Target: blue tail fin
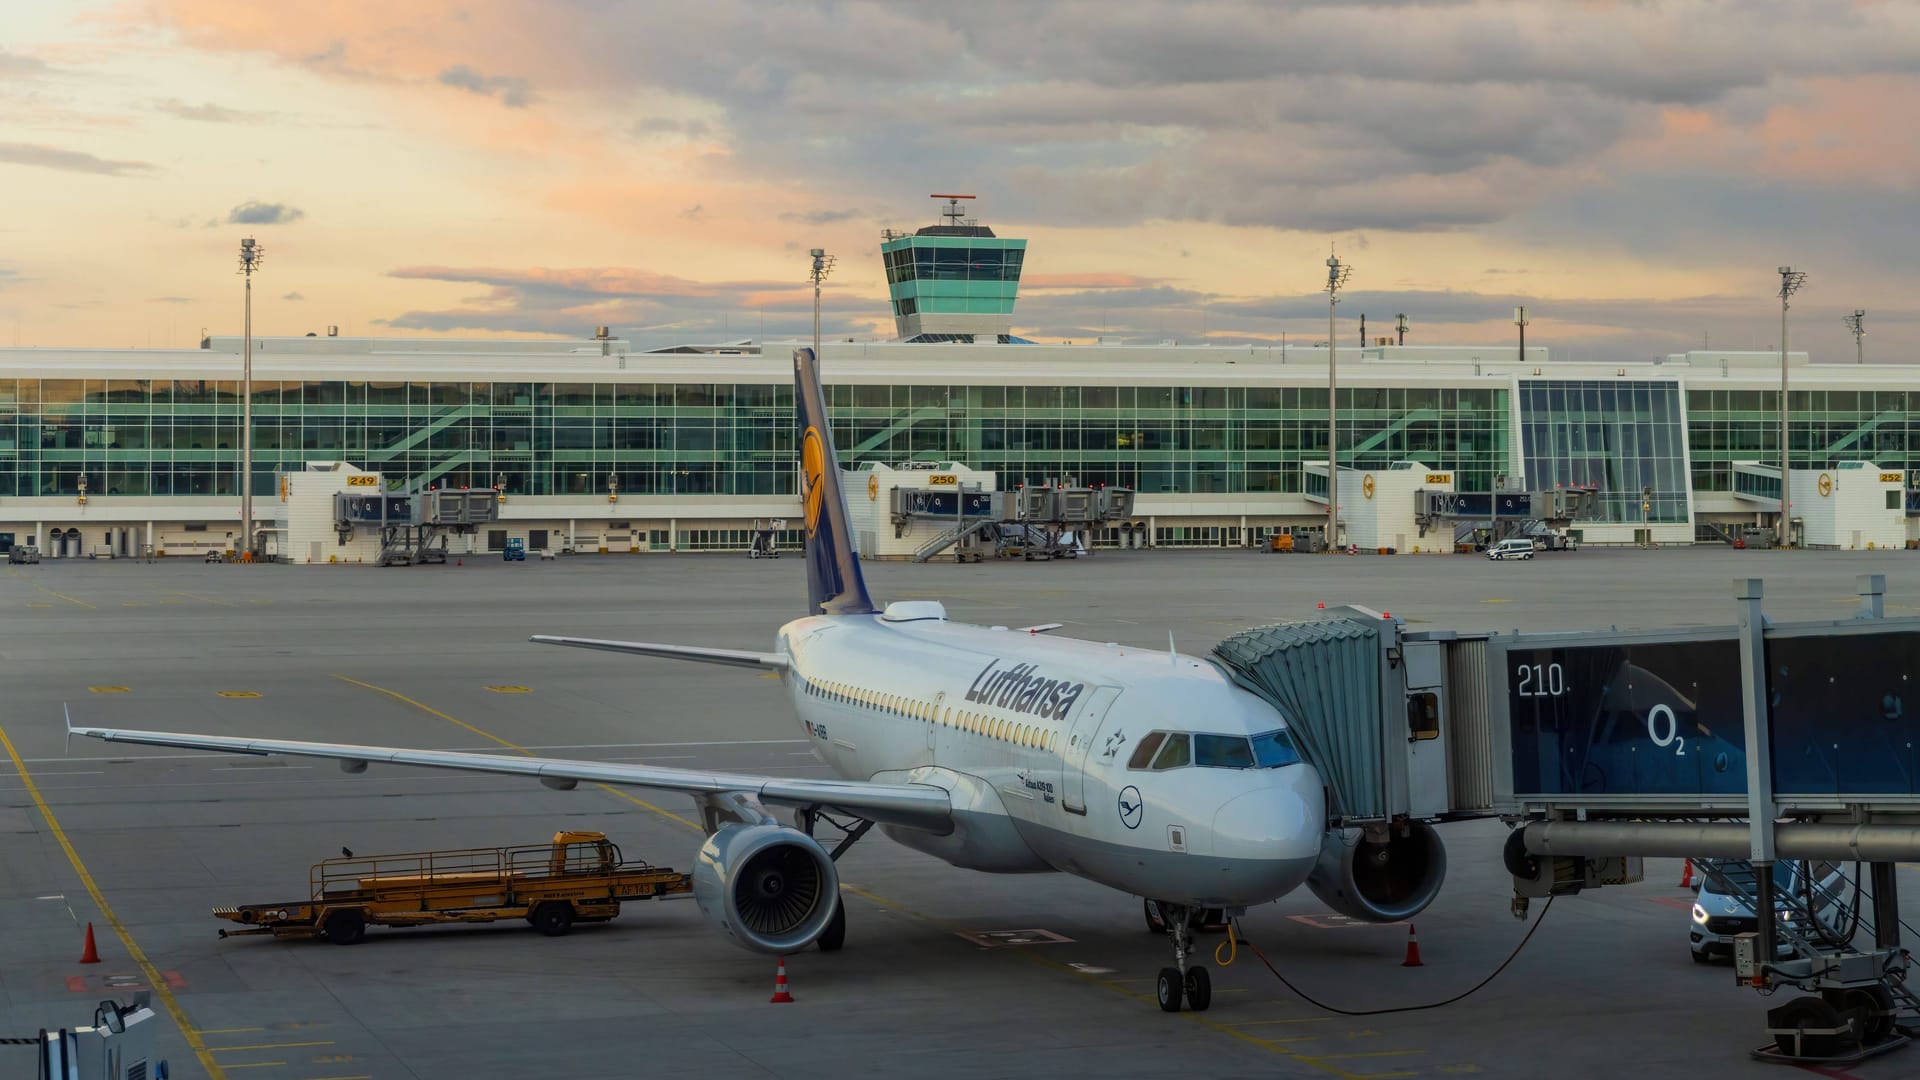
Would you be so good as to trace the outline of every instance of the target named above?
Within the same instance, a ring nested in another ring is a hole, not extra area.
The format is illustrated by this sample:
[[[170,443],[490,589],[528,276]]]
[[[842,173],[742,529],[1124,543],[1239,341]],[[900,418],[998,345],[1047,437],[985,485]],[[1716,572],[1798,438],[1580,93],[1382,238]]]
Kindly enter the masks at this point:
[[[811,613],[858,614],[877,611],[867,593],[854,544],[816,356],[811,348],[794,350],[795,394],[802,479],[802,497]]]

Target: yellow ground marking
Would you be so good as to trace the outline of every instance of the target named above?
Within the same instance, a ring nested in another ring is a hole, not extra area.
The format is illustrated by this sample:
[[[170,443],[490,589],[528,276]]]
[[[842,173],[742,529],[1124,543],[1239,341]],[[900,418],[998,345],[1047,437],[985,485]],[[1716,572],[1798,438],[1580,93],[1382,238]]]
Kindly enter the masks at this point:
[[[530,687],[516,685],[489,685],[484,688],[494,693],[513,694],[531,693]]]
[[[781,674],[778,672],[765,672],[760,674],[756,677],[766,679],[777,679],[781,678]]]
[[[1228,1026],[1256,1026],[1319,1023],[1329,1022],[1333,1017],[1308,1017],[1307,1018],[1275,1019],[1236,1022]]]
[[[51,602],[41,601],[28,601],[28,607],[35,609],[50,609],[54,606]]]
[[[1287,1040],[1261,1038],[1190,1011],[1184,1011],[1176,1015],[1249,1044],[1309,1066],[1344,1080],[1378,1080],[1379,1073],[1370,1078],[1348,1072],[1319,1058],[1298,1053],[1281,1044]],[[451,723],[479,737],[526,756],[537,756],[527,749],[403,694],[340,674],[333,674],[334,678],[387,696]],[[1013,955],[1058,972],[1100,985],[1140,1002],[1157,1005],[1156,995],[1134,991],[1115,980],[1088,974],[1065,964],[1028,951],[1010,951]],[[842,882],[841,890],[931,926],[952,932],[958,928],[862,888]],[[613,785],[597,784],[600,789],[704,834],[703,827],[689,819],[637,798]],[[1418,1050],[1408,1050],[1407,1054],[1425,1053]]]
[[[1479,601],[1479,603],[1486,604],[1501,604],[1511,602],[1509,598],[1487,598]]]
[[[175,594],[219,606],[226,607],[234,607],[239,606],[230,602],[181,590],[174,590]]]
[[[296,1042],[273,1044],[263,1044],[211,1047],[212,1052],[219,1053],[241,1051],[254,1051],[267,1049],[290,1048],[298,1048],[335,1045],[334,1040],[320,1041]]]
[[[287,1063],[283,1061],[269,1061],[267,1062],[239,1063],[228,1063],[223,1067],[227,1069],[241,1069],[259,1067],[276,1067],[285,1066]]]
[[[200,1033],[190,1024],[182,1007],[167,981],[138,945],[108,902],[48,805],[4,729],[0,727],[0,747],[4,747],[31,799],[103,917],[178,1027],[197,1058],[212,1080],[226,1080],[220,1064],[215,1061]]]
[[[27,582],[42,594],[54,597],[88,610],[98,610],[96,606],[87,602],[50,589],[28,577]]]
[[[126,693],[130,692],[130,688],[125,686],[105,685],[100,686],[91,686],[87,688],[92,693],[105,694]]]
[[[262,696],[261,692],[248,690],[221,690],[216,692],[218,696],[225,698],[243,699],[258,698]]]
[[[263,1027],[239,1027],[241,1028],[217,1029],[201,1029],[198,1034],[205,1035],[243,1033],[259,1032],[267,1030]]]
[[[147,606],[146,602],[138,601],[127,601],[122,603],[122,607],[140,607]]]
[[[398,692],[339,674],[333,674],[338,680],[382,694],[453,724],[477,736],[528,757],[538,757],[532,751]],[[677,822],[691,829],[704,833],[702,826],[692,820],[634,796],[616,786],[600,783],[594,785],[606,792],[642,808]]]

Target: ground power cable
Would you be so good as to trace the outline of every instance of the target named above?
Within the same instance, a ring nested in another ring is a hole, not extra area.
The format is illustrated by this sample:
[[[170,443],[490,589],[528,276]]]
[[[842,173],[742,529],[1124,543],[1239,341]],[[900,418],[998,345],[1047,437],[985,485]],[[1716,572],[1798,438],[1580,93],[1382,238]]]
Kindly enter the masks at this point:
[[[1228,941],[1216,946],[1215,963],[1223,967],[1233,963],[1238,945],[1244,944],[1288,990],[1319,1009],[1343,1016],[1362,1017],[1422,1011],[1441,1008],[1461,1001],[1489,985],[1518,957],[1543,923],[1556,898],[1550,896],[1533,924],[1512,951],[1491,973],[1467,990],[1443,1000],[1427,1003],[1378,1009],[1353,1010],[1337,1007],[1321,1001],[1302,990],[1280,973],[1257,946],[1244,936],[1235,937],[1239,919],[1230,920]],[[1227,950],[1227,958],[1221,959],[1221,950]]]

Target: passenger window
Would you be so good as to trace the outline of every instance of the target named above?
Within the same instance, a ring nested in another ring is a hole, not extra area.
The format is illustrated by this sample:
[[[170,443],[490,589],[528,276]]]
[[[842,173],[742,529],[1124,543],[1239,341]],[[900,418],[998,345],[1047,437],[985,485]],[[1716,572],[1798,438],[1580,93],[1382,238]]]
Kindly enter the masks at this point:
[[[1152,732],[1140,740],[1128,763],[1130,769],[1139,770],[1146,769],[1154,753],[1160,746],[1166,736],[1166,732]]]
[[[1162,749],[1155,759],[1152,767],[1154,771],[1162,771],[1186,767],[1192,763],[1191,748],[1189,736],[1184,733],[1174,733],[1169,735]]]

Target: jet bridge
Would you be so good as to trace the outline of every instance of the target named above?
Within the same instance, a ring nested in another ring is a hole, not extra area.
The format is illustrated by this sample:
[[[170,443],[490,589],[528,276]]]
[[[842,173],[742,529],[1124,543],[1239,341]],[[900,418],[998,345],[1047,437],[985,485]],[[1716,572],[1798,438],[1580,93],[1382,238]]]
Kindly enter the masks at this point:
[[[348,544],[359,529],[377,530],[381,539],[378,565],[406,565],[445,562],[447,536],[468,534],[498,519],[498,491],[487,489],[436,489],[408,494],[364,494],[345,492],[335,495],[334,520],[340,544]]]
[[[1859,611],[1849,619],[1776,625],[1764,618],[1760,580],[1736,581],[1732,626],[1549,634],[1407,631],[1402,620],[1357,606],[1323,611],[1315,619],[1243,631],[1216,647],[1212,659],[1238,683],[1280,708],[1302,754],[1327,780],[1330,824],[1382,861],[1413,856],[1423,882],[1435,857],[1419,841],[1426,821],[1497,814],[1513,825],[1502,856],[1514,879],[1516,916],[1533,900],[1638,880],[1645,856],[1750,862],[1755,927],[1735,940],[1738,984],[1770,992],[1790,985],[1803,993],[1768,1013],[1775,1044],[1758,1057],[1837,1064],[1893,1048],[1920,1033],[1920,998],[1906,987],[1911,958],[1902,943],[1895,866],[1920,858],[1920,621],[1884,617],[1884,578],[1861,575]],[[1836,906],[1773,885],[1782,862],[1800,863],[1792,881],[1827,880],[1837,866],[1854,901]],[[1845,912],[1837,927],[1821,911]]]

